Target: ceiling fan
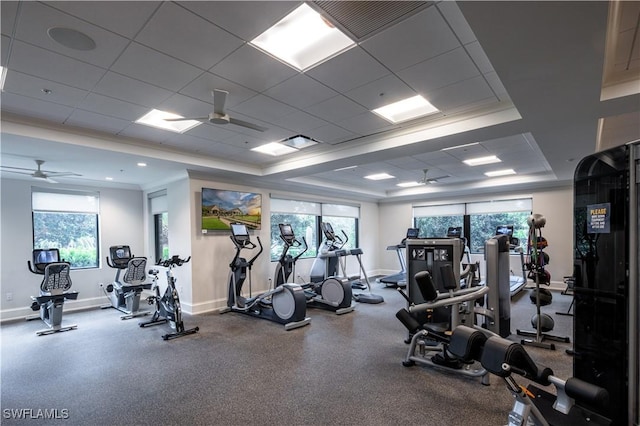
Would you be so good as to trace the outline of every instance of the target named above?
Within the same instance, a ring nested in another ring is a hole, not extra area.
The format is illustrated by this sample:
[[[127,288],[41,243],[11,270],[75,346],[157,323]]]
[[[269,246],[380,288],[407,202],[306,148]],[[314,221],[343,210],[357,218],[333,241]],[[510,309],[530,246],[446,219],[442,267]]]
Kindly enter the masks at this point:
[[[418,183],[423,184],[430,184],[437,183],[440,179],[444,179],[445,178],[450,177],[450,175],[445,175],[437,177],[429,177],[427,176],[429,169],[423,169],[424,176],[423,176],[422,180],[418,181]]]
[[[267,128],[255,124],[231,117],[225,113],[225,108],[226,98],[228,94],[228,91],[214,89],[212,92],[214,103],[214,110],[207,117],[193,117],[166,119],[164,121],[177,121],[194,120],[206,123],[219,124],[221,125],[226,124],[232,124],[261,132],[267,131]]]
[[[55,177],[80,176],[82,175],[72,172],[56,172],[52,171],[42,170],[42,165],[46,162],[43,160],[35,160],[37,167],[36,169],[22,168],[19,167],[1,166],[2,171],[4,172],[28,175],[35,179],[44,180],[51,183],[56,183],[58,182],[50,178]]]

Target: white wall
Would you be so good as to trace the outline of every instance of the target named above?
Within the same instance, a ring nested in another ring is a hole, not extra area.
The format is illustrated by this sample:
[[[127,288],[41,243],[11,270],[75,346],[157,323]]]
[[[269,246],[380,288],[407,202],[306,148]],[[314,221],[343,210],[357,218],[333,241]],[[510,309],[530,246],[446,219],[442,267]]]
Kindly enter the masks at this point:
[[[1,236],[0,283],[0,319],[5,320],[35,314],[29,307],[31,303],[30,296],[37,296],[42,278],[28,271],[27,261],[31,259],[32,248],[31,193],[32,181],[22,180],[1,179],[1,206],[0,229]],[[100,192],[100,219],[99,223],[100,239],[100,256],[101,264],[99,268],[75,270],[71,270],[72,289],[79,292],[78,300],[65,302],[65,311],[101,305],[108,301],[98,283],[109,283],[115,276],[115,270],[108,267],[105,262],[110,245],[126,244],[130,245],[134,254],[144,256],[142,204],[142,191],[110,189],[80,186],[49,185],[54,188],[94,191]],[[7,293],[11,293],[13,300],[7,301]],[[44,187],[48,185],[38,183],[37,187]]]
[[[550,257],[550,262],[546,269],[551,273],[552,287],[564,289],[563,277],[572,274],[573,256],[573,187],[564,187],[540,191],[534,191],[528,194],[496,194],[489,196],[470,197],[466,199],[444,200],[439,199],[436,204],[441,204],[477,201],[486,201],[496,197],[500,199],[519,197],[531,197],[533,212],[543,214],[547,219],[546,225],[542,231],[549,244],[545,251]],[[391,251],[384,252],[386,246],[398,244],[405,234],[408,227],[413,226],[412,213],[412,203],[396,204],[380,204],[379,211],[379,266],[382,273],[390,273],[399,269],[396,253]],[[515,275],[521,275],[521,261],[519,256],[513,254],[510,258],[511,269]],[[486,276],[483,255],[471,255],[471,261],[480,261],[482,277]],[[425,205],[429,202],[425,201],[418,204]]]

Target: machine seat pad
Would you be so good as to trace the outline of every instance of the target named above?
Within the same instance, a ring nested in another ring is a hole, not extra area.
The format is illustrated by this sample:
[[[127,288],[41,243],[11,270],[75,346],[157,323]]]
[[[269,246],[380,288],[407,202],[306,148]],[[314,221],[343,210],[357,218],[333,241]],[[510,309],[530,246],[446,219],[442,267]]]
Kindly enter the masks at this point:
[[[50,292],[56,290],[68,291],[72,285],[69,273],[70,273],[70,264],[67,262],[55,262],[53,263],[48,263],[45,268],[43,280],[41,284],[41,290],[44,292]]]
[[[471,363],[475,361],[480,361],[485,343],[487,340],[487,336],[481,331],[464,325],[460,325],[454,329],[450,339],[450,343],[448,349],[450,353],[465,363]]]
[[[484,368],[490,372],[500,377],[506,377],[510,375],[511,371],[506,371],[501,367],[505,363],[517,369],[519,374],[544,386],[548,386],[550,383],[548,377],[553,374],[552,370],[548,368],[539,366],[534,362],[521,344],[513,342],[498,336],[492,336],[487,339],[484,346],[481,357],[481,363]]]
[[[437,299],[438,293],[433,281],[431,274],[425,270],[419,272],[414,275],[414,278],[423,298],[427,302],[431,302]]]

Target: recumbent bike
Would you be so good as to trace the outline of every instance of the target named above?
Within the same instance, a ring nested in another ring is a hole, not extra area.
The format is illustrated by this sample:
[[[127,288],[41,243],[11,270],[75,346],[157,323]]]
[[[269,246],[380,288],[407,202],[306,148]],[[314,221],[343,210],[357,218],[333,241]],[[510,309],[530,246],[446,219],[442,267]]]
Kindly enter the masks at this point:
[[[294,284],[285,283],[256,296],[251,296],[251,270],[254,263],[263,250],[259,236],[257,236],[258,246],[251,241],[246,225],[234,222],[231,226],[231,238],[236,250],[234,257],[229,265],[230,269],[228,281],[228,294],[227,307],[221,310],[220,313],[237,312],[283,324],[287,331],[308,325],[311,320],[306,314],[306,297],[301,286]],[[258,249],[257,253],[248,260],[240,256],[243,250],[253,250]],[[249,297],[244,297],[241,292],[247,276],[249,287]]]
[[[334,277],[329,277],[318,282],[312,282],[301,284],[309,307],[315,307],[333,311],[337,314],[343,314],[351,312],[355,309],[352,303],[352,290],[349,284]],[[275,272],[274,283],[276,288],[288,282],[289,277],[293,274],[295,277],[295,266],[298,259],[309,249],[305,237],[301,237],[303,242],[297,239],[290,224],[279,224],[280,236],[284,244]],[[288,253],[290,248],[299,248],[304,247],[295,257]]]
[[[129,245],[120,245],[110,247],[109,251],[110,255],[106,260],[108,266],[117,270],[113,283],[107,285],[103,290],[111,304],[102,306],[103,309],[109,308],[113,308],[125,314],[120,317],[122,320],[148,315],[150,311],[140,311],[139,307],[142,291],[151,289],[152,283],[147,281],[146,270],[147,261],[146,257],[136,257],[132,254]],[[122,270],[125,274],[121,277]]]
[[[38,296],[31,296],[32,302],[31,309],[40,313],[39,317],[49,328],[36,332],[37,335],[44,335],[76,329],[78,325],[62,325],[63,307],[65,299],[76,300],[79,293],[69,291],[72,285],[70,274],[70,263],[60,259],[59,249],[35,249],[32,253],[33,266],[29,260],[28,267],[31,272],[38,275],[43,275],[43,279],[40,285],[40,292]],[[26,320],[32,320],[38,318],[38,316],[29,316]]]
[[[154,295],[147,298],[148,304],[155,304],[156,310],[152,318],[148,321],[139,323],[139,327],[146,327],[160,324],[169,323],[171,328],[175,330],[162,336],[164,341],[196,333],[200,330],[198,326],[186,330],[182,317],[182,311],[178,292],[175,284],[177,280],[174,276],[173,269],[189,262],[191,258],[190,256],[186,259],[182,259],[175,255],[170,258],[165,260],[160,260],[156,265],[167,268],[167,287],[162,297],[160,293],[158,282],[158,277],[159,271],[156,269],[149,270],[149,274],[152,275],[153,284],[152,289]]]

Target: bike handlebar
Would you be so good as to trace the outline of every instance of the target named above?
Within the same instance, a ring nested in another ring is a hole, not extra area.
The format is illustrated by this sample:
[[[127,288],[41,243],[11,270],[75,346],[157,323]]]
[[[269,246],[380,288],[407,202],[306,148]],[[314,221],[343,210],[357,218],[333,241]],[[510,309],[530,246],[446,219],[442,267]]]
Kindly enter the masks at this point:
[[[156,265],[166,267],[181,266],[185,263],[189,262],[191,258],[191,256],[190,256],[185,259],[181,259],[178,255],[175,255],[168,259],[160,259],[156,264]]]

